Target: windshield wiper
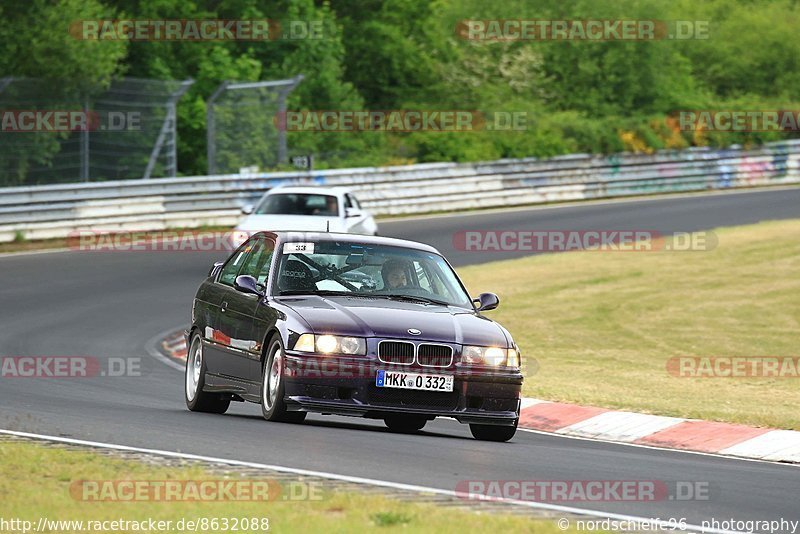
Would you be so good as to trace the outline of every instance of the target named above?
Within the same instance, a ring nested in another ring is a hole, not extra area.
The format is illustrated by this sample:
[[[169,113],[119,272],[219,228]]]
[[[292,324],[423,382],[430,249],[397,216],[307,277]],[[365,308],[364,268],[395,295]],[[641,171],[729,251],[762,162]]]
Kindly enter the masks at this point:
[[[413,302],[420,302],[425,303],[446,306],[451,305],[447,302],[420,296],[410,295],[406,295],[390,294],[388,295],[375,295],[378,296],[382,296],[386,298],[391,300]]]
[[[297,296],[301,295],[310,296],[314,295],[321,296],[361,297],[380,298],[384,298],[397,301],[414,302],[446,306],[450,306],[450,303],[421,296],[393,294],[367,293],[331,290],[284,290],[280,292],[279,296]]]
[[[353,297],[366,296],[366,294],[352,292],[350,291],[324,290],[282,290],[278,296],[301,295],[335,296]]]

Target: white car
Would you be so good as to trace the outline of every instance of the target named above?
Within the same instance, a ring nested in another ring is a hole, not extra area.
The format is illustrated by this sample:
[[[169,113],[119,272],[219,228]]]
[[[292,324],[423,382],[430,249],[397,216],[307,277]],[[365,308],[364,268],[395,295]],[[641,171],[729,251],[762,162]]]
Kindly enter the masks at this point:
[[[358,201],[351,192],[338,188],[328,188],[313,186],[281,186],[270,190],[254,205],[243,206],[242,211],[247,215],[236,228],[234,232],[243,235],[250,235],[259,231],[335,232],[371,235],[377,235],[378,228],[373,216],[367,211],[362,209]]]

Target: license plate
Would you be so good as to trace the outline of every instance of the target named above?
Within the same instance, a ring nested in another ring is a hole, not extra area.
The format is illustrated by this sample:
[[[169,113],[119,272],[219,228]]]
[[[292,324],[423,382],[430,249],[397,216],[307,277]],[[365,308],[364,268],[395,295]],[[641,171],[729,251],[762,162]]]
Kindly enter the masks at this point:
[[[424,373],[414,373],[382,370],[378,370],[376,378],[376,387],[383,387],[415,390],[453,392],[453,375],[436,375]]]

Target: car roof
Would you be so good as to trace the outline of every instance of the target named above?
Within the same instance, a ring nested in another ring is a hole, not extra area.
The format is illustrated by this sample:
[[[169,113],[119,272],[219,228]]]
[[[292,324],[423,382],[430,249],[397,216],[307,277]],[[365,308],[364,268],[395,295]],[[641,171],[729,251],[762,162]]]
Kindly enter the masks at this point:
[[[406,248],[442,255],[436,248],[426,244],[403,239],[378,236],[373,236],[332,232],[312,232],[306,233],[294,231],[278,231],[276,232],[266,231],[254,233],[253,237],[260,235],[271,236],[282,242],[290,241],[293,242],[300,242],[303,235],[308,235],[310,241],[318,242],[325,241],[329,242],[334,241],[350,243],[373,245],[382,245]]]
[[[295,185],[289,185],[287,186],[279,186],[271,188],[266,194],[282,194],[286,193],[293,194],[301,193],[310,194],[316,194],[338,196],[350,191],[340,187],[330,187]]]

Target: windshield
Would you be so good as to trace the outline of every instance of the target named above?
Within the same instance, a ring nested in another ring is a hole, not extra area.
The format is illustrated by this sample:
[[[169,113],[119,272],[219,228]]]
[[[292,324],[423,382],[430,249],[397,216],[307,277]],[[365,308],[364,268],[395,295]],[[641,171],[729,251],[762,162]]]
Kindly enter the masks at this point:
[[[332,195],[295,193],[268,194],[258,206],[253,213],[258,214],[295,215],[312,216],[339,216],[339,205],[337,197]]]
[[[472,308],[472,303],[453,270],[441,256],[423,251],[392,246],[345,242],[323,241],[299,243],[293,242],[284,244],[278,266],[275,295],[315,294],[324,295],[365,296]]]

